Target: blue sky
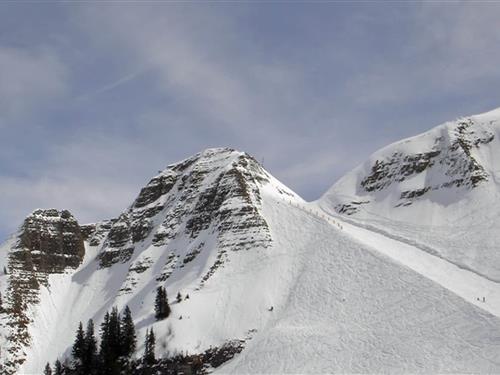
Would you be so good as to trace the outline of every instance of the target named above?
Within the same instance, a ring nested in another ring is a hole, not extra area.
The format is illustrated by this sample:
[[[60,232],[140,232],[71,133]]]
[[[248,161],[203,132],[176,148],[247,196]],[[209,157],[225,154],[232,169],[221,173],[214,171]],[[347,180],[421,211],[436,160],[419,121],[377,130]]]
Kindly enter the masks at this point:
[[[490,3],[432,2],[421,3],[377,2],[206,2],[202,3],[120,2],[0,2],[0,230],[0,239],[15,230],[27,214],[38,207],[69,208],[83,223],[114,216],[129,205],[141,187],[162,167],[209,147],[228,146],[246,151],[263,161],[270,172],[308,200],[316,199],[341,176],[382,146],[460,116],[483,112],[500,106],[500,25],[500,5]]]

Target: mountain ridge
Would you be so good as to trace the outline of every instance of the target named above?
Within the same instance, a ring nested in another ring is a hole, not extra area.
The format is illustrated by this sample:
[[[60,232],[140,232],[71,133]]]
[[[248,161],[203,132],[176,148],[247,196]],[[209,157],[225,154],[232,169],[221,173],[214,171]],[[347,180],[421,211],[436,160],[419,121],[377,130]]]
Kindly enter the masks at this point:
[[[345,220],[334,208],[331,199],[308,203],[277,180],[248,154],[227,147],[206,150],[166,167],[142,188],[133,203],[114,219],[77,226],[86,251],[77,268],[66,267],[62,272],[49,272],[37,291],[37,301],[30,302],[21,320],[13,321],[9,314],[0,313],[0,347],[9,354],[0,358],[4,373],[39,373],[46,362],[69,357],[73,336],[79,321],[101,321],[105,312],[115,305],[121,311],[127,305],[131,308],[139,337],[136,357],[144,350],[141,341],[148,329],[153,327],[158,339],[157,354],[200,353],[231,341],[242,343],[242,352],[221,367],[209,370],[222,373],[303,372],[402,372],[423,373],[448,371],[459,372],[497,372],[500,366],[495,360],[500,352],[500,321],[489,301],[497,290],[492,288],[485,306],[474,300],[476,293],[481,293],[481,280],[471,288],[464,284],[457,289],[451,283],[462,278],[460,271],[450,268],[449,280],[443,278],[447,257],[443,256],[443,268],[425,269],[428,254],[406,243],[396,243],[350,224],[369,225],[370,221],[352,214]],[[156,321],[153,314],[154,292],[158,286],[165,286],[170,297],[179,293],[190,298],[171,303],[172,316],[163,321]],[[453,189],[478,191],[491,181],[469,179],[464,183],[450,185]],[[25,340],[13,345],[8,339],[13,324],[24,327]],[[440,153],[423,158],[426,166],[410,161],[415,170],[409,176],[419,175]],[[392,182],[367,192],[377,194],[394,184],[408,184],[408,177],[398,182],[385,174]],[[429,196],[425,193],[411,198],[412,204],[391,209],[412,209]],[[0,247],[0,253],[11,253],[19,240],[13,238]],[[0,290],[4,296],[12,274],[0,274]],[[480,138],[479,147],[489,147],[499,139]],[[455,150],[465,154],[469,146],[458,142]],[[388,244],[395,247],[392,252],[383,250]],[[377,186],[378,178],[366,185]],[[7,261],[0,256],[1,266]],[[373,172],[370,164],[365,170]]]

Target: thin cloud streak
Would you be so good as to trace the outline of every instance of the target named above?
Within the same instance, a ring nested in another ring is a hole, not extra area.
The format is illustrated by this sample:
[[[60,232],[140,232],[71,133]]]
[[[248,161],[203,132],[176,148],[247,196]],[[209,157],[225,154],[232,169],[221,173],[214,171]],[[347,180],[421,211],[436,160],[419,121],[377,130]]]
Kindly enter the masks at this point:
[[[78,101],[83,101],[88,100],[94,97],[117,88],[124,84],[136,79],[145,73],[148,69],[142,69],[136,72],[126,75],[111,83],[105,85],[89,93],[83,94],[74,99]]]

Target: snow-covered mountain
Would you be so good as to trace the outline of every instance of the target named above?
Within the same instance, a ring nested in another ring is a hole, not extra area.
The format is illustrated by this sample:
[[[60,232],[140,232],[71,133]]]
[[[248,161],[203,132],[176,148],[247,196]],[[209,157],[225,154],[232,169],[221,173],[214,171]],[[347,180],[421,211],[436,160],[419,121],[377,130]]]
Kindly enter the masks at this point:
[[[138,327],[144,330],[155,322],[151,311],[157,285],[166,285],[171,299],[179,292],[191,297],[172,307],[176,317],[154,329],[164,343],[164,350],[200,351],[222,343],[226,340],[245,338],[251,329],[260,328],[265,320],[257,311],[264,311],[281,296],[272,293],[257,301],[244,301],[263,290],[266,283],[273,283],[273,277],[262,271],[249,272],[250,265],[268,257],[272,239],[269,226],[262,213],[262,193],[300,201],[296,195],[272,177],[249,155],[229,149],[210,149],[165,169],[152,179],[140,192],[133,204],[116,219],[94,224],[78,226],[69,211],[37,210],[27,218],[16,238],[8,242],[1,251],[9,253],[4,263],[8,270],[2,281],[4,292],[12,301],[17,294],[28,305],[27,310],[8,316],[5,320],[2,348],[7,363],[22,364],[20,372],[37,372],[48,361],[53,361],[64,353],[71,344],[77,323],[92,318],[97,322],[101,321],[105,312],[115,305],[121,308],[128,304],[132,310]]]
[[[68,211],[37,210],[28,217],[17,233],[0,247],[0,275],[0,288],[7,309],[0,314],[0,362],[3,373],[40,373],[46,363],[69,356],[78,322],[92,318],[97,324],[112,306],[131,308],[138,335],[137,356],[143,352],[142,342],[147,329],[155,328],[158,356],[182,352],[197,353],[236,340],[245,348],[235,358],[213,371],[221,373],[413,372],[500,372],[500,309],[497,284],[475,273],[471,273],[402,241],[328,215],[318,207],[318,202],[307,203],[264,170],[250,155],[230,149],[210,149],[160,171],[140,192],[134,203],[117,218],[94,224],[80,225]],[[155,289],[165,285],[171,302],[172,314],[167,320],[154,320]],[[328,210],[335,199],[331,197],[319,203]],[[475,299],[479,295],[488,297],[484,303]],[[174,297],[179,291],[183,297],[178,303]]]
[[[394,143],[376,152],[365,162],[339,180],[318,202],[319,206],[328,213],[341,215],[394,238],[400,239],[496,282],[500,282],[500,233],[497,229],[500,223],[500,108],[484,114],[462,118],[438,126],[423,134]]]

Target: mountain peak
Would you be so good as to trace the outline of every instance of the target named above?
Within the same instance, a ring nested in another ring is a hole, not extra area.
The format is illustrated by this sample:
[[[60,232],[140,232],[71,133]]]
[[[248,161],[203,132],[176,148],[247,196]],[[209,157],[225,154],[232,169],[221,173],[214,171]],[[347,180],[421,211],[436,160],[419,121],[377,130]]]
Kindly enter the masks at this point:
[[[196,239],[201,232],[212,231],[220,247],[268,246],[269,234],[265,229],[266,225],[259,212],[261,188],[270,182],[271,178],[255,159],[245,153],[228,148],[211,148],[169,166],[154,177],[141,190],[138,196],[130,207],[116,219],[112,221],[107,235],[99,234],[99,239],[90,238],[91,243],[101,245],[101,266],[107,267],[117,262],[128,262],[132,257],[136,248],[145,242],[157,247],[175,243],[175,239],[182,235],[187,235],[194,240],[188,248],[199,246],[198,253],[205,244],[196,243]],[[244,225],[247,235],[250,227],[256,226],[254,241],[238,237],[237,233]]]
[[[492,244],[489,228],[491,223],[499,219],[498,202],[500,198],[500,169],[500,108],[482,114],[464,117],[445,123],[419,135],[392,144],[372,154],[367,161],[340,179],[319,201],[320,206],[328,212],[348,216],[378,230],[390,231],[391,235],[411,237],[411,241],[433,253],[441,255],[465,268],[473,270],[492,279],[500,280],[500,256]],[[463,228],[468,240],[456,235],[457,228]],[[472,242],[480,249],[472,253],[467,248]],[[456,237],[452,247],[449,240]],[[448,233],[455,233],[452,238]]]

